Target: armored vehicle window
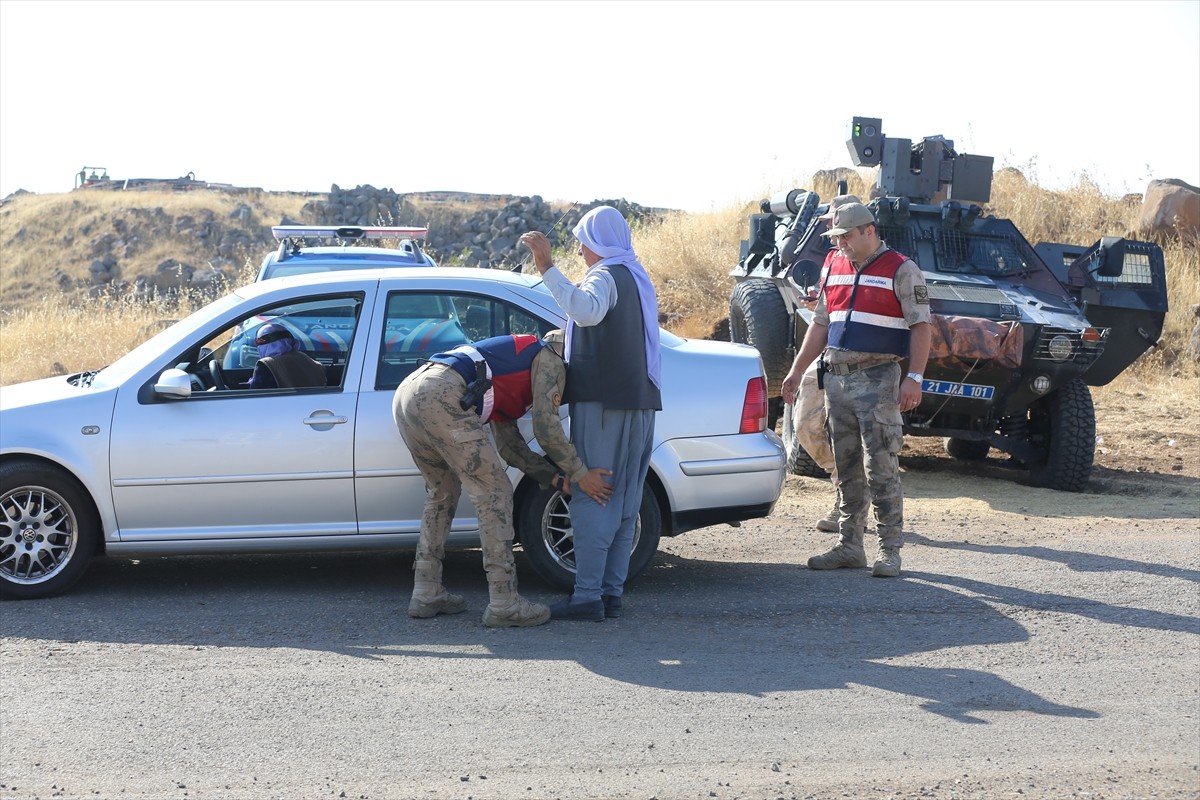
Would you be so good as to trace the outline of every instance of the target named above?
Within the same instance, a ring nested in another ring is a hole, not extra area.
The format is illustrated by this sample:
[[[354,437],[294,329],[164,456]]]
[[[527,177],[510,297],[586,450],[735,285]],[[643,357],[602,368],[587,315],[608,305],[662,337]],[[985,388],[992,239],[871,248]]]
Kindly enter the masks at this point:
[[[965,234],[959,231],[940,230],[935,232],[935,250],[938,259],[937,270],[945,272],[970,273],[998,276],[1030,270],[1030,260],[1023,252],[1022,243],[1005,236],[991,236],[979,234]]]
[[[910,229],[906,226],[880,225],[879,230],[880,238],[891,248],[904,255],[915,260],[916,256],[916,249]]]
[[[1154,281],[1149,253],[1133,252],[1131,247],[1125,254],[1122,273],[1118,276],[1108,277],[1095,273],[1093,278],[1100,284],[1124,285],[1133,284],[1152,285]]]

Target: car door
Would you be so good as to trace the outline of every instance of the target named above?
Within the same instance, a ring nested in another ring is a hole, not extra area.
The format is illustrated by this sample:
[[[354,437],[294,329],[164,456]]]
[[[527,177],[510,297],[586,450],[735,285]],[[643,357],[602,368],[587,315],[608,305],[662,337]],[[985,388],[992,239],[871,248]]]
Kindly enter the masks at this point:
[[[426,485],[393,421],[391,409],[395,388],[429,356],[469,342],[495,335],[525,333],[540,335],[551,328],[549,324],[508,303],[481,294],[433,287],[415,288],[393,288],[379,297],[385,311],[371,332],[371,346],[365,362],[359,409],[359,434],[356,444],[357,501],[361,533],[369,534],[406,532],[419,535]],[[479,528],[474,507],[464,491],[451,531],[470,534]],[[521,473],[511,470],[514,483]]]
[[[356,292],[294,299],[250,311],[195,341],[160,367],[182,366],[190,373],[194,388],[189,398],[165,399],[152,391],[153,377],[136,392],[124,388],[118,395],[112,425],[111,468],[113,499],[122,541],[229,539],[260,540],[267,549],[284,537],[344,536],[357,533],[353,471],[357,392],[362,362],[357,332],[368,294]],[[327,386],[298,389],[243,389],[257,358],[253,332],[267,320],[290,326],[301,349],[326,367]]]

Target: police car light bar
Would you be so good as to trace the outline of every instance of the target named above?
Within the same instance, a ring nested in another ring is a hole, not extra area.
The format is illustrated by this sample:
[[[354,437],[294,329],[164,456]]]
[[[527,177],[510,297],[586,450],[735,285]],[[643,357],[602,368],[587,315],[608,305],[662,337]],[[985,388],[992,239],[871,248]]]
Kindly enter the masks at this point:
[[[370,239],[411,239],[424,240],[429,230],[423,227],[378,227],[356,226],[324,226],[282,225],[272,227],[272,233],[277,241],[299,238],[333,238],[347,240]]]

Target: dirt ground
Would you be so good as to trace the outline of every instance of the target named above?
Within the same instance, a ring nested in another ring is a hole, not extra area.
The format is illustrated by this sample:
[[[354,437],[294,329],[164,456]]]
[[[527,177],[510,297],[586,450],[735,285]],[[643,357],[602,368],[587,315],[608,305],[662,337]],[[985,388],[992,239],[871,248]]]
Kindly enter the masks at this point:
[[[1151,384],[1132,378],[1124,378],[1111,386],[1092,389],[1097,420],[1095,466],[1087,491],[1079,493],[1054,492],[1055,504],[1064,516],[1083,512],[1094,503],[1095,495],[1123,494],[1131,503],[1156,502],[1164,497],[1191,498],[1194,516],[1200,519],[1200,381],[1193,378],[1166,379]],[[945,454],[942,438],[907,436],[901,455],[902,468],[911,473],[949,473],[1002,479],[988,482],[988,495],[998,491],[1020,495],[1030,492],[1022,471],[1007,468],[1008,455],[993,449],[986,461],[975,463],[953,459]]]

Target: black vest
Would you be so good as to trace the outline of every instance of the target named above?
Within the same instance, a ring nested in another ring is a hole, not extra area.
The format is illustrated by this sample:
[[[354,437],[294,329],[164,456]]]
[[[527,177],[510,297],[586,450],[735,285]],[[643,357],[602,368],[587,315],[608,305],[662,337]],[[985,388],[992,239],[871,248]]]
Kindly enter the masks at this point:
[[[615,264],[604,267],[613,277],[617,290],[617,302],[598,325],[585,327],[577,325],[573,327],[570,360],[567,367],[567,383],[563,402],[600,402],[606,409],[621,410],[662,409],[660,391],[649,378],[647,364],[642,310],[637,285],[626,266]]]

